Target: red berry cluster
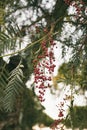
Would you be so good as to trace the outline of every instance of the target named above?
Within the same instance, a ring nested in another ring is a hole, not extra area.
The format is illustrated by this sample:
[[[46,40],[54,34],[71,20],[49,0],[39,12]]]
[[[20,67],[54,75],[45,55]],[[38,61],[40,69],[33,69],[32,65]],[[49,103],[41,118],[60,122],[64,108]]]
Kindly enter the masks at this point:
[[[68,5],[72,4],[71,3],[71,0],[64,0],[64,2]]]
[[[83,10],[84,10],[84,6],[83,8],[84,2],[82,0],[76,1],[71,2],[71,0],[64,0],[67,5],[71,5],[71,6],[75,7],[76,11],[76,15],[79,16],[81,15]]]
[[[62,122],[64,118],[64,110],[65,112],[64,107],[64,103],[66,102],[62,101],[64,102],[60,102],[60,104],[58,104],[59,113],[58,114],[58,120],[62,121],[60,123],[62,124],[58,126],[57,127],[58,130],[63,130],[64,124],[63,126]]]
[[[78,2],[74,2],[73,1],[72,6],[75,7],[77,15],[80,16],[81,15],[83,10],[84,10],[84,6],[83,8],[84,2],[81,0]]]
[[[51,126],[49,126],[53,129],[51,130],[64,130],[64,124],[63,123],[65,119],[65,112],[64,114],[65,110],[65,106],[67,105],[68,107],[67,101],[70,100],[71,100],[71,96],[66,94],[65,93],[63,100],[57,105],[58,109],[58,120],[57,118]]]
[[[50,126],[52,130],[64,130],[63,128],[63,124],[60,128],[59,125],[63,120],[61,119],[56,119],[52,125]]]
[[[61,101],[63,102],[60,102],[60,104],[58,104],[57,108],[58,106],[58,112],[59,110],[58,115],[58,119],[54,121],[54,122],[51,126],[52,129],[54,130],[58,129],[56,130],[64,130],[64,126],[63,122],[64,118],[64,111],[65,113],[64,107],[65,103],[64,105],[65,101]]]
[[[64,104],[64,102],[60,102],[59,107],[59,112],[58,117],[61,118],[62,117],[63,119],[64,113],[64,108],[63,110]]]
[[[54,63],[55,59],[54,54],[54,49],[53,49],[55,45],[54,41],[53,41],[52,37],[49,36],[45,41],[44,39],[41,43],[41,47],[40,45],[42,53],[37,56],[37,57],[38,58],[33,60],[34,68],[34,81],[36,88],[40,89],[39,90],[38,93],[39,91],[38,97],[41,102],[43,102],[45,100],[44,96],[46,89],[47,88],[51,86],[51,76],[54,71],[55,66]],[[46,32],[46,29],[45,30]]]

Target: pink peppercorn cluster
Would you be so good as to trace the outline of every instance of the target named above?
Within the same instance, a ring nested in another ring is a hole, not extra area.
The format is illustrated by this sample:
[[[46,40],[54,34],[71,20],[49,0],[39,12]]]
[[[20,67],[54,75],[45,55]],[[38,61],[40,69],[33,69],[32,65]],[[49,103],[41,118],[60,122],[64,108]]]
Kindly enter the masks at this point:
[[[58,120],[57,118],[51,126],[50,126],[52,130],[64,130],[64,126],[63,122],[65,117],[64,118],[64,114],[65,110],[64,109],[66,101],[64,100],[57,105],[58,109]]]
[[[64,130],[62,125],[62,127],[57,126],[61,123],[62,123],[63,120],[61,119],[56,119],[52,125],[49,127],[53,130]]]
[[[64,130],[64,126],[65,127],[63,123],[65,119],[65,106],[68,106],[67,101],[69,101],[70,100],[71,102],[71,98],[72,98],[70,94],[65,94],[61,102],[57,105],[58,109],[58,119],[55,120],[51,126],[50,126],[52,130]],[[74,97],[73,96],[73,98],[74,98]]]
[[[78,0],[73,1],[69,0],[64,0],[64,2],[68,5],[73,6],[76,10],[77,19],[80,15],[81,17],[82,12],[84,9],[83,5],[84,7],[84,2],[82,0],[76,1]]]
[[[65,112],[64,108],[65,102],[63,100],[62,103],[61,101],[59,105],[58,103],[58,107],[57,105],[59,111],[58,114],[58,119],[56,121],[56,125],[55,123],[54,121],[55,128],[57,128],[57,130],[64,130],[64,124],[62,124],[62,123],[64,119],[64,112]]]
[[[68,5],[72,4],[71,3],[71,0],[64,0],[64,2]]]
[[[78,17],[81,16],[82,13],[84,9],[83,4],[84,6],[84,2],[81,0],[78,1],[80,2],[74,2],[71,4],[74,8],[75,6],[76,12],[76,14]]]
[[[43,40],[43,42],[42,40],[40,44],[41,44],[40,48],[41,46],[42,53],[37,56],[37,57],[38,58],[33,60],[34,68],[34,80],[35,86],[38,90],[38,97],[41,102],[45,101],[44,95],[46,90],[46,88],[50,87],[51,85],[51,81],[52,83],[51,78],[52,74],[54,71],[55,66],[54,61],[55,61],[54,52],[54,48],[55,44],[51,36],[48,36],[48,38]]]

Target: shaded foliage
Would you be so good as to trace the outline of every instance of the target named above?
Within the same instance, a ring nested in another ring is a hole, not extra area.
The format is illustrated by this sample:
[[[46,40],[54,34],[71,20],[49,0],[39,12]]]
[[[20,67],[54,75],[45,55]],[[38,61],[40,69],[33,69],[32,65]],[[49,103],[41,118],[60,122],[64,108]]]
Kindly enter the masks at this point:
[[[73,123],[73,127],[75,128],[84,129],[82,128],[87,128],[87,107],[85,106],[74,106],[73,109],[73,121],[72,119]],[[70,119],[69,117],[66,121],[66,123],[65,123],[67,127],[70,127],[71,126]]]
[[[20,107],[20,111],[17,112],[17,111],[11,113],[7,112],[7,113],[3,111],[0,111],[0,123],[1,121],[4,125],[3,126],[3,130],[10,130],[22,128],[20,129],[25,130],[27,128],[29,128],[31,130],[33,125],[40,123],[38,124],[43,124],[47,126],[52,125],[50,124],[54,121],[52,119],[43,112],[44,108],[39,102],[37,98],[31,90],[27,89],[26,88],[24,94],[22,94],[22,99],[21,108],[18,103],[17,103],[16,107]]]

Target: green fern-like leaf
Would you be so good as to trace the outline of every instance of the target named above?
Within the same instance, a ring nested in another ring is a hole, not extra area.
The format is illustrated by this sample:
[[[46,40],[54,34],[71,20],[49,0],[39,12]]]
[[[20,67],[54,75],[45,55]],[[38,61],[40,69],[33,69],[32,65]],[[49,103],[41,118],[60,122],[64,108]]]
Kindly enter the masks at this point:
[[[3,67],[1,68],[0,77],[0,109],[4,108],[3,107],[3,103],[4,95],[4,90],[7,84],[7,81],[9,74],[5,68]]]
[[[23,67],[23,66],[19,64],[16,68],[12,71],[8,80],[9,80],[5,90],[4,104],[4,108],[6,111],[10,111],[10,112],[14,110],[15,106],[16,98],[22,93],[24,85],[23,82],[22,78],[23,80],[23,73],[21,68]]]
[[[11,50],[16,51],[14,50],[18,47],[21,47],[21,40],[18,39],[21,39],[21,32],[18,26],[19,25],[12,26],[14,25],[8,25],[7,27],[3,27],[5,28],[1,31],[0,32],[0,54],[1,54],[9,50]]]

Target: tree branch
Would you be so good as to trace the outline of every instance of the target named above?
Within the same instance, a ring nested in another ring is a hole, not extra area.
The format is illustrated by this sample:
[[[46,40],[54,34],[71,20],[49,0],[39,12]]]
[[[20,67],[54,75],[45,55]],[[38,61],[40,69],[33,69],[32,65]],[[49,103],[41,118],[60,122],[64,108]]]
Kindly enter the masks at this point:
[[[68,21],[64,20],[63,22],[67,23],[71,23],[75,25],[85,25],[86,27],[87,23],[85,22],[86,23],[76,22],[69,20]]]

